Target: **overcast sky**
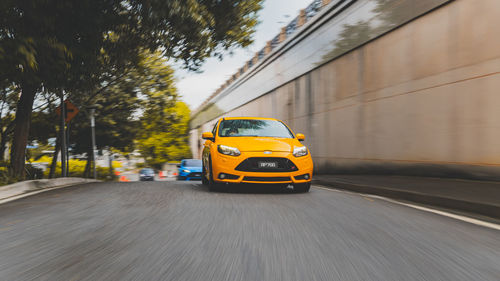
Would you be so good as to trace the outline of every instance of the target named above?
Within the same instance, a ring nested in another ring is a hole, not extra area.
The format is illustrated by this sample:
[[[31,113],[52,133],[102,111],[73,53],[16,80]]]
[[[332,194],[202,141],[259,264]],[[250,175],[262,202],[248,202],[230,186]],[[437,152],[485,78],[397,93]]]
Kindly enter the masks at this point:
[[[198,106],[243,65],[247,61],[255,55],[255,53],[264,47],[266,43],[279,33],[281,28],[296,17],[301,9],[305,8],[313,0],[264,0],[264,7],[259,13],[259,24],[254,35],[254,43],[250,46],[244,49],[235,50],[234,55],[226,55],[222,61],[215,59],[208,59],[202,68],[202,73],[187,72],[176,66],[177,87],[182,98],[190,107],[193,111]]]

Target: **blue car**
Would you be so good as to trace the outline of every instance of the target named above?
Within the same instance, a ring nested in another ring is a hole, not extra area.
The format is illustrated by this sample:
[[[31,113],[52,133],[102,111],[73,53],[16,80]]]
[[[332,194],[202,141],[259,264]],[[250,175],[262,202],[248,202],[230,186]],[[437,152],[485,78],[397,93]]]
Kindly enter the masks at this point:
[[[181,161],[182,162],[178,165],[179,171],[177,179],[178,180],[201,180],[202,172],[202,161],[198,159],[185,159]]]

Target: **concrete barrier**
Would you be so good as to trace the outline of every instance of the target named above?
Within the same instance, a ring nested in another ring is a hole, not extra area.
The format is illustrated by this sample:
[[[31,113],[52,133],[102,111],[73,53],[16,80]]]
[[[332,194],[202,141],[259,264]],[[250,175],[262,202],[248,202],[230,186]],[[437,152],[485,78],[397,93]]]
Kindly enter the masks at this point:
[[[332,1],[329,7],[334,7],[340,2],[353,4],[339,13],[332,9],[332,16],[312,18],[308,24],[315,27],[291,35],[292,41],[278,48],[208,101],[192,116],[190,138],[192,154],[200,159],[203,148],[202,133],[211,131],[218,118],[243,116],[272,117],[283,120],[294,132],[306,134],[305,144],[310,149],[316,174],[387,174],[413,176],[448,177],[500,181],[500,132],[498,128],[500,96],[498,92],[500,85],[500,39],[498,35],[500,0],[473,1],[461,0],[451,1],[399,26],[393,22],[423,11],[422,7],[435,7],[445,1],[416,1],[402,0],[380,1],[359,0],[355,1]],[[380,35],[382,29],[372,26],[389,20],[389,28],[399,27]],[[366,42],[336,58],[352,43]],[[366,43],[367,34],[378,36]],[[373,6],[380,7],[371,12]]]
[[[75,185],[92,182],[98,182],[98,180],[82,178],[74,178],[66,177],[68,178],[45,179],[24,181],[0,187],[0,204],[5,203],[19,198],[26,197],[22,195],[31,194],[29,193],[35,194],[47,190]]]

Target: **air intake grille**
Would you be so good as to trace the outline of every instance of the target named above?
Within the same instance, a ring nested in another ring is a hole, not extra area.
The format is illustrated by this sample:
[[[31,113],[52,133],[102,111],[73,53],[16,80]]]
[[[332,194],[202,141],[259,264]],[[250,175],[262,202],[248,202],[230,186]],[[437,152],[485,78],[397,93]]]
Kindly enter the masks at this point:
[[[250,177],[246,176],[243,180],[245,181],[264,182],[282,182],[291,181],[291,178],[289,177]]]
[[[252,157],[244,160],[237,166],[235,170],[241,171],[256,172],[292,172],[298,170],[296,166],[293,162],[286,158],[276,157]],[[263,167],[261,163],[276,163],[275,167]]]

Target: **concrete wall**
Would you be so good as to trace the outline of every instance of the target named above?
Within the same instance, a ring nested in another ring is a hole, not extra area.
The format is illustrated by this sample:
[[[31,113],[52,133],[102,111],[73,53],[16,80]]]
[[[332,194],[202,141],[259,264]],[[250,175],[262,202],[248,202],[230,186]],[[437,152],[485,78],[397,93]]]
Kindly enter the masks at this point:
[[[294,131],[306,134],[306,142],[314,158],[316,173],[390,173],[435,176],[451,176],[490,179],[500,179],[500,38],[498,28],[500,24],[500,0],[456,0],[326,64],[244,105],[221,116],[262,116],[279,118],[291,126]],[[193,129],[194,139],[204,131],[210,131],[216,120],[211,120],[200,128]],[[197,144],[193,143],[193,155],[201,155]]]

